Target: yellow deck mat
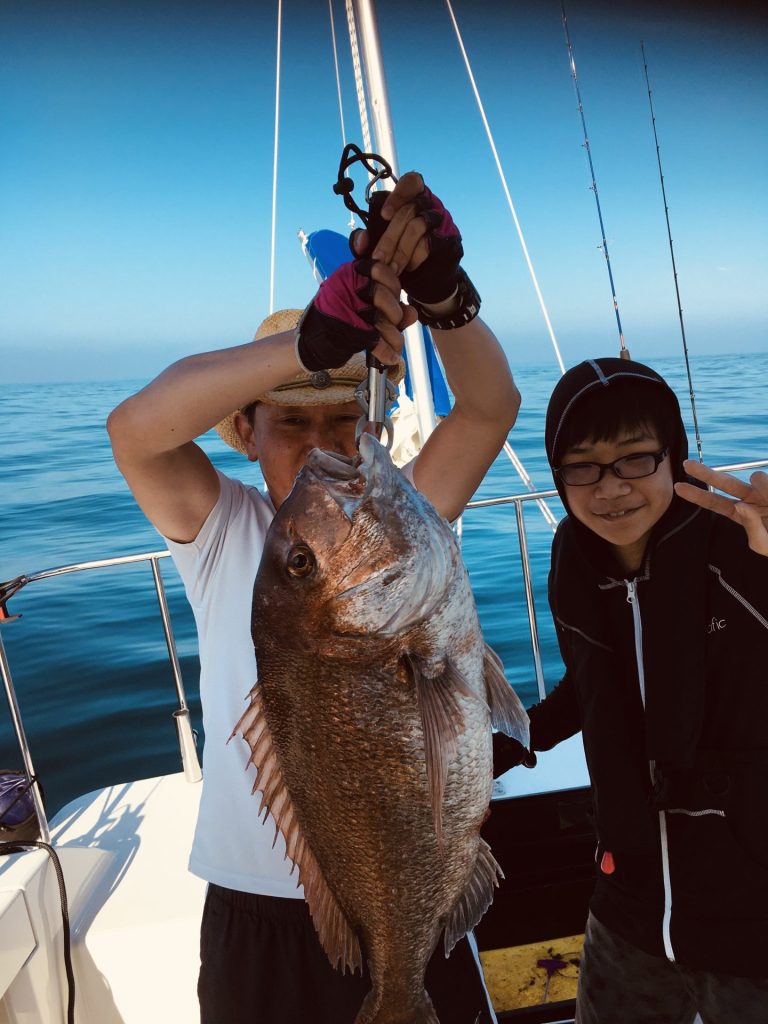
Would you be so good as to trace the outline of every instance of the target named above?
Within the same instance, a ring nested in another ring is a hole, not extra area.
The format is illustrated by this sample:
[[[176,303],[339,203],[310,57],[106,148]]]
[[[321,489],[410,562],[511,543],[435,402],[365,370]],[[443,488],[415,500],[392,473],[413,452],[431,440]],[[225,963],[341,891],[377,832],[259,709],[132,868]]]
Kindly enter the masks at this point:
[[[584,936],[578,935],[516,947],[479,952],[487,985],[495,1011],[499,1012],[575,998],[578,974],[578,967]],[[564,961],[567,965],[557,970],[553,964],[549,984],[547,966],[538,966],[538,960]]]

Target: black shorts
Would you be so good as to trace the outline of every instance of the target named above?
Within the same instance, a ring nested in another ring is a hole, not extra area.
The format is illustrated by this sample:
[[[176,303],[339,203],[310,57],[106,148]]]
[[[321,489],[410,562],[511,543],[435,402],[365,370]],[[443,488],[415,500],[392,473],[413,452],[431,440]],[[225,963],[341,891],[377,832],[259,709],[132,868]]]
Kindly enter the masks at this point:
[[[201,928],[201,967],[198,985],[202,1024],[352,1024],[370,986],[368,975],[342,973],[332,967],[317,938],[305,901],[301,899],[287,899],[247,894],[209,884]],[[490,1024],[494,1021],[478,963],[467,939],[460,940],[447,960],[440,945],[428,965],[425,982],[441,1024]]]

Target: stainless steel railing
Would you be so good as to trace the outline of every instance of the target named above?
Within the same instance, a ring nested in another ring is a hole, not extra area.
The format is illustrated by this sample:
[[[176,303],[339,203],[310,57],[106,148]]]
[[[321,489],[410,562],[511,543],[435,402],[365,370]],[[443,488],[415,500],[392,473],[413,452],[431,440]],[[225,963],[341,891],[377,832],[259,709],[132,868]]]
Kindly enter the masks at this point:
[[[169,551],[156,551],[66,565],[19,576],[0,585],[0,614],[0,627],[13,619],[5,610],[9,600],[27,585],[57,576],[141,562],[150,563],[179,706],[173,713],[177,728],[182,763],[187,781],[198,782],[202,777],[194,739],[159,561],[169,556]],[[466,510],[472,510],[513,504],[515,512],[532,651],[539,696],[542,700],[546,695],[524,511],[524,502],[535,501],[541,508],[550,499],[558,495],[554,489],[471,501]],[[35,773],[0,628],[0,670],[13,725],[28,778],[35,779]],[[49,842],[49,829],[38,784],[34,782],[31,790],[39,820],[43,842]],[[768,459],[716,467],[722,471],[737,472],[768,467]],[[550,526],[554,518],[550,512],[546,519]]]
[[[70,564],[23,575],[0,585],[0,608],[7,607],[7,602],[27,585],[46,579],[74,573],[142,562],[150,562],[162,623],[179,706],[173,711],[185,779],[191,783],[199,782],[202,778],[181,672],[159,561],[169,556],[169,551],[157,551]],[[27,777],[33,781],[31,792],[40,825],[41,837],[44,842],[50,842],[50,832],[19,707],[8,659],[0,628],[0,671],[12,721]],[[0,627],[14,618],[7,614],[0,617]]]

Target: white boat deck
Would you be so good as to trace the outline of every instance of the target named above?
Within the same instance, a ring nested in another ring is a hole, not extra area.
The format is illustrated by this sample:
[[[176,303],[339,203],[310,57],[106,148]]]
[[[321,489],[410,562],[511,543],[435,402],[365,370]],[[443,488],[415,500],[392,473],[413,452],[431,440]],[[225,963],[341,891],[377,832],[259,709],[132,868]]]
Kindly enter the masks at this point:
[[[199,927],[206,884],[186,871],[201,787],[179,774],[111,787],[79,798],[63,808],[52,822],[51,833],[65,873],[72,937],[72,959],[76,982],[76,1019],[79,1024],[164,1024],[199,1020],[196,987],[199,959]],[[67,986],[63,960],[62,919],[55,873],[47,853],[42,850],[11,855],[0,861],[0,1024],[58,1024],[66,1019]]]
[[[200,785],[187,783],[182,773],[105,788],[78,798],[62,809],[51,822],[51,836],[64,870],[69,908],[78,1024],[164,1024],[197,1020],[199,1013],[196,994],[200,921],[206,885],[186,870],[200,795]],[[67,986],[64,968],[61,909],[54,868],[46,852],[38,850],[0,858],[0,1024],[58,1024],[66,1020]],[[536,771],[511,770],[495,784],[494,800],[589,785],[579,736],[540,757]]]

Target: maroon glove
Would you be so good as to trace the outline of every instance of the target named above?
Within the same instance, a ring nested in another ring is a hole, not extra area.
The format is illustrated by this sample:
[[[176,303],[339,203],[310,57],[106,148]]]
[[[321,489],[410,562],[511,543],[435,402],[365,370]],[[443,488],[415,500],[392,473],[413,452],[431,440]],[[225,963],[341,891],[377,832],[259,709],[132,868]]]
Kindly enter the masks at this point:
[[[402,286],[409,296],[420,303],[436,304],[452,296],[457,288],[460,262],[464,253],[460,234],[450,214],[439,199],[425,186],[422,191],[414,200],[418,213],[427,223],[427,231],[425,237],[429,252],[424,262],[415,270],[403,272],[400,276]],[[369,253],[373,251],[389,223],[381,215],[381,208],[390,193],[379,191],[372,194],[369,205],[369,217],[367,228],[369,235]]]
[[[297,353],[302,364],[309,371],[338,368],[348,361],[354,353],[373,349],[379,341],[379,335],[375,327],[376,311],[373,305],[374,282],[370,279],[371,260],[359,259],[342,265],[322,283],[314,298],[305,311],[297,329],[298,333]]]

